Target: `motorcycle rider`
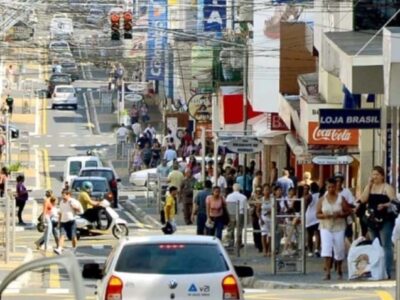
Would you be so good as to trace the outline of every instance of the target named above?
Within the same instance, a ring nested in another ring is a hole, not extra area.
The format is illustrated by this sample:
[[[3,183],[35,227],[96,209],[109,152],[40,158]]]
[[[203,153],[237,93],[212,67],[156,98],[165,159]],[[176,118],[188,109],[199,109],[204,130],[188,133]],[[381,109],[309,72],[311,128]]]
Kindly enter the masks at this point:
[[[89,181],[84,181],[82,185],[81,190],[79,194],[78,199],[82,206],[84,211],[82,217],[88,220],[89,222],[97,224],[96,228],[101,230],[101,224],[99,214],[103,207],[100,206],[100,202],[96,201],[91,198],[91,193],[93,189],[93,184]]]

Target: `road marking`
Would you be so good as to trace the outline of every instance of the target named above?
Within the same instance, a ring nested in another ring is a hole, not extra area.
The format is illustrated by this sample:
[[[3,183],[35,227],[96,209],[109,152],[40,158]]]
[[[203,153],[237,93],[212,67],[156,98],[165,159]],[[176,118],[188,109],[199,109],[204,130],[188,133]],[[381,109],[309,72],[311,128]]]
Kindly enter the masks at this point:
[[[43,149],[43,156],[45,179],[45,185],[47,190],[51,190],[51,182],[50,177],[49,164],[48,151],[47,149]]]
[[[52,265],[50,266],[50,270],[49,283],[50,289],[46,289],[46,294],[48,290],[53,291],[56,289],[58,289],[61,287],[60,280],[60,276],[59,272],[58,267],[57,265]]]
[[[45,145],[46,148],[51,148],[53,146],[50,144]]]
[[[47,135],[48,138],[52,138],[54,136],[50,135]]]
[[[57,166],[53,164],[52,164],[48,166],[50,167],[48,168],[55,168]]]
[[[70,144],[70,147],[73,148],[77,146],[76,144]]]
[[[46,102],[47,102],[46,98],[44,98],[42,104],[42,135],[46,135],[47,133],[47,106]]]
[[[39,163],[39,154],[37,149],[35,149],[39,147],[34,147],[35,159],[35,175],[36,189],[38,189],[40,188],[40,184]],[[33,146],[37,146],[39,145],[35,145]]]
[[[394,300],[394,299],[391,295],[391,294],[386,291],[376,291],[376,293],[380,298],[382,300]]]
[[[59,144],[58,147],[64,147],[66,145],[62,144]]]
[[[90,134],[93,134],[93,127],[94,127],[92,123],[90,121],[89,109],[88,105],[88,101],[86,95],[86,93],[84,93],[82,94],[85,106],[85,109],[87,121],[87,126],[90,132]]]
[[[38,148],[40,146],[38,144],[34,144],[33,146],[32,144],[32,148]]]
[[[46,294],[67,294],[71,291],[69,289],[63,288],[48,288],[50,289],[46,289]]]

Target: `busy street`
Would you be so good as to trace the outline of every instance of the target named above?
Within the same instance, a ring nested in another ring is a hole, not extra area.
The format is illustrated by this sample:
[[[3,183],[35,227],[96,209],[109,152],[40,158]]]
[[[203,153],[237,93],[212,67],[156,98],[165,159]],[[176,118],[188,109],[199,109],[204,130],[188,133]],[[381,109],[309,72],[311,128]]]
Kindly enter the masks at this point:
[[[400,1],[372,1],[300,0],[294,1],[192,0],[24,0],[16,2],[0,0],[0,299],[136,299],[196,299],[400,300],[400,237],[399,110],[398,89],[400,58]]]

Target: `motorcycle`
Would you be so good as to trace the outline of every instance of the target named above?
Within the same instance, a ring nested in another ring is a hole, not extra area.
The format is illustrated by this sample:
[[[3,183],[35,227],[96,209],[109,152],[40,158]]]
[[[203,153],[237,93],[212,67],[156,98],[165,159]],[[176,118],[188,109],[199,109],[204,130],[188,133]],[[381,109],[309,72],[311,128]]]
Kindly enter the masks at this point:
[[[93,223],[86,219],[81,215],[77,216],[76,220],[78,239],[82,236],[87,236],[99,234],[104,234],[110,231],[115,238],[119,239],[124,236],[128,236],[129,232],[127,225],[127,221],[119,217],[118,213],[111,207],[110,202],[106,200],[102,200],[100,204],[101,209],[99,209],[99,218],[100,224]],[[100,229],[95,228],[99,227]]]

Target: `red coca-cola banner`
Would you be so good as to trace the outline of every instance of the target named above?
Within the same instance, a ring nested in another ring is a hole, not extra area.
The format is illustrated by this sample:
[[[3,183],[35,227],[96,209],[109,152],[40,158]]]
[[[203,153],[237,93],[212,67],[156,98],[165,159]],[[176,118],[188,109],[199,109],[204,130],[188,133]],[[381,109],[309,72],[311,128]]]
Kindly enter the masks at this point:
[[[359,137],[359,129],[319,129],[319,122],[309,122],[308,131],[308,145],[336,145],[341,146],[343,145],[354,146],[358,145]]]

